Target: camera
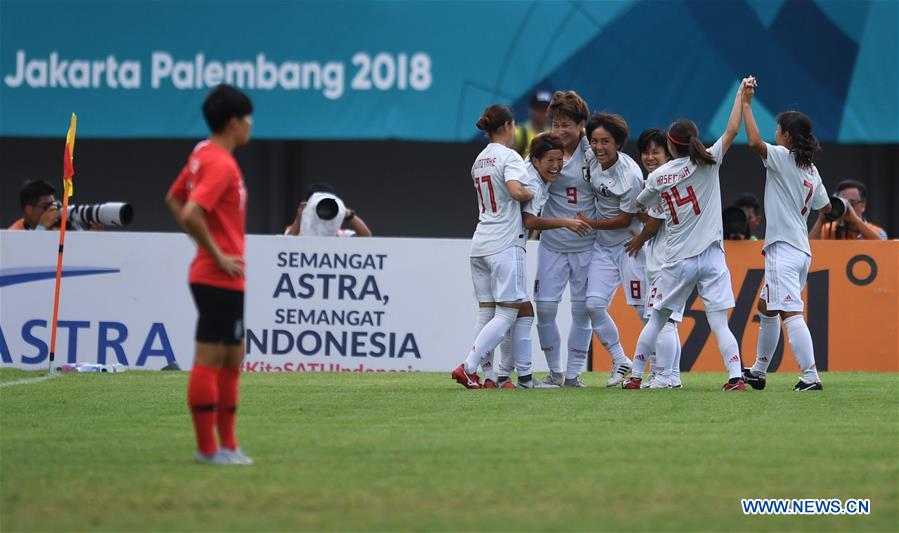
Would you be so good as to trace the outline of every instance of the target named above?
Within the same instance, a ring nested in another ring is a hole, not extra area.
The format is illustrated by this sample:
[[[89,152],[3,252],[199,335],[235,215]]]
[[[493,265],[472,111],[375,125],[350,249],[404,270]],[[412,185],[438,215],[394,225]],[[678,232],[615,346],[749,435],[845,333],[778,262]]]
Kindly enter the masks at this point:
[[[728,240],[743,240],[749,238],[750,233],[747,216],[741,207],[732,206],[725,208],[722,212],[724,238]]]
[[[334,194],[323,192],[315,192],[308,199],[300,223],[299,235],[336,236],[346,216],[346,208],[342,200]]]
[[[72,205],[68,206],[68,215],[67,224],[80,228],[88,228],[92,223],[105,226],[122,227],[129,225],[133,220],[134,213],[133,208],[130,204],[122,202],[103,202],[105,203],[94,204]],[[62,202],[56,200],[55,205],[59,210],[62,206]]]
[[[831,211],[823,215],[826,221],[832,222],[842,218],[848,210],[848,201],[838,196],[832,196],[830,199]]]

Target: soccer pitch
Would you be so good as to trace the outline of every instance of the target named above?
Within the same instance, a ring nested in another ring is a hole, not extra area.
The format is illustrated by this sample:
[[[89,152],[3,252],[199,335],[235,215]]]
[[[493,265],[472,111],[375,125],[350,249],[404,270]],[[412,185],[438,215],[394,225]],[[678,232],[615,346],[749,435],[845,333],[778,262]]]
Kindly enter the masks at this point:
[[[145,531],[152,530],[641,530],[741,531],[776,530],[895,531],[899,520],[899,375],[883,373],[824,373],[824,393],[794,393],[794,374],[772,374],[765,391],[721,393],[724,374],[684,374],[684,390],[627,391],[603,388],[605,375],[587,374],[588,389],[536,390],[465,390],[450,380],[449,374],[252,373],[243,375],[238,431],[242,447],[257,461],[254,466],[206,466],[193,463],[194,438],[186,404],[186,372],[132,372],[113,375],[64,375],[52,380],[0,387],[0,531],[95,530]],[[870,516],[745,516],[740,507],[741,498],[870,498]],[[6,384],[38,375],[4,368],[0,380]]]

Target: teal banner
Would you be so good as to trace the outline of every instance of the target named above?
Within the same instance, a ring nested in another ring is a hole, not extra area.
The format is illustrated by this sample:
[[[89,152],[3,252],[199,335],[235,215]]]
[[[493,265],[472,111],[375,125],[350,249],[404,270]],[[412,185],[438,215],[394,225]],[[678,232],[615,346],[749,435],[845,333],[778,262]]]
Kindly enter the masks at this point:
[[[529,98],[535,90],[574,89],[583,95],[592,109],[622,113],[637,131],[687,115],[710,137],[720,133],[739,78],[752,73],[759,79],[758,112],[763,127],[773,128],[773,115],[790,108],[809,113],[822,141],[899,143],[899,30],[899,3],[892,1],[602,1],[465,2],[415,1],[320,2],[140,2],[40,2],[3,0],[0,9],[0,136],[62,136],[72,112],[79,114],[79,137],[110,138],[173,137],[198,138],[207,134],[199,108],[208,88],[226,81],[247,90],[254,102],[254,137],[276,139],[394,139],[465,142],[478,134],[473,125],[484,107],[496,101],[513,104],[523,120]]]

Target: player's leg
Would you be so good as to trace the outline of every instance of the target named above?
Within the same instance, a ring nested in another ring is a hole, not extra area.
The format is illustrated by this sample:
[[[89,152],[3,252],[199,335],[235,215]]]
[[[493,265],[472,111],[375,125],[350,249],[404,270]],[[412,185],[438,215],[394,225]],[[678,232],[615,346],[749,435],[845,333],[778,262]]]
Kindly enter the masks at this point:
[[[551,387],[556,387],[562,384],[564,377],[562,373],[561,352],[561,336],[556,320],[559,303],[566,284],[568,284],[570,273],[567,259],[564,254],[552,251],[541,244],[538,248],[537,273],[534,288],[535,309],[536,313],[538,339],[551,373],[541,384]]]
[[[651,313],[646,313],[646,294],[648,290],[644,265],[644,254],[642,250],[638,253],[637,257],[632,257],[623,251],[623,243],[621,252],[617,253],[619,273],[621,284],[627,304],[635,309],[640,319],[645,326]],[[657,364],[655,360],[657,349],[654,349],[647,359],[635,356],[632,362],[631,376],[622,382],[622,387],[626,389],[634,389],[648,386],[650,380],[642,380],[647,362],[652,365],[652,374],[655,375],[657,371]],[[664,339],[666,335],[662,334],[659,339]]]
[[[485,257],[470,257],[470,267],[474,292],[478,303],[478,315],[476,326],[475,339],[479,336],[483,328],[495,316],[495,303],[493,297],[490,276],[490,267]],[[476,373],[477,367],[480,363],[480,358],[475,364],[473,368],[468,366],[468,357],[466,361],[452,371],[451,378],[467,388],[481,388],[480,378]],[[486,351],[482,356],[487,355]]]
[[[804,307],[801,297],[802,289],[805,285],[811,258],[800,250],[786,243],[779,242],[774,244],[780,249],[782,267],[779,273],[782,288],[785,293],[781,300],[780,312],[792,353],[802,373],[799,381],[793,389],[797,391],[823,390],[816,366],[813,343],[810,332],[803,315]]]
[[[723,391],[745,391],[745,384],[742,378],[742,365],[737,341],[729,327],[727,311],[734,307],[734,300],[730,274],[726,264],[723,251],[717,244],[713,244],[699,256],[699,273],[698,292],[703,301],[709,326],[716,338],[720,352],[729,376],[729,380],[723,387]]]
[[[504,337],[498,348],[500,355],[500,361],[497,370],[497,386],[502,387],[508,383],[511,387],[511,375],[515,368],[514,363],[514,359],[512,339],[512,329]],[[519,311],[519,319],[521,316],[521,311]]]
[[[598,338],[609,353],[612,360],[612,367],[607,386],[614,386],[623,381],[631,369],[631,361],[627,358],[621,345],[619,331],[608,311],[614,293],[621,282],[617,256],[614,248],[595,244],[590,265],[587,287],[587,310],[590,316],[593,329]]]
[[[223,327],[223,349],[225,357],[221,368],[218,373],[218,386],[219,394],[217,410],[217,428],[222,451],[238,464],[252,464],[252,460],[242,452],[237,442],[236,431],[236,423],[238,404],[239,377],[244,357],[244,293],[239,291],[224,291],[221,307],[227,314],[227,319]]]
[[[517,318],[511,329],[512,350],[515,368],[518,376],[518,386],[525,388],[532,388],[534,385],[531,368],[532,364],[532,342],[531,331],[534,321],[534,309],[530,302],[525,302],[521,307]]]
[[[745,382],[755,389],[760,390],[765,388],[766,382],[766,374],[780,339],[781,331],[781,321],[778,311],[768,309],[768,304],[773,301],[777,302],[780,292],[778,284],[777,265],[778,254],[775,243],[765,249],[765,276],[764,283],[757,306],[760,324],[755,361],[751,368],[743,369],[743,378]]]
[[[589,347],[593,334],[590,317],[586,305],[586,296],[589,272],[592,256],[592,250],[580,252],[573,252],[566,254],[570,272],[569,286],[571,306],[571,322],[567,344],[568,354],[564,386],[583,388],[587,386],[580,380],[580,375],[585,371]]]
[[[655,349],[657,371],[655,380],[650,384],[652,388],[670,388],[679,385],[680,381],[678,371],[677,350],[665,349],[659,350],[659,336],[663,338],[661,346],[672,346],[672,340],[666,340],[670,330],[664,329],[674,326],[670,322],[681,320],[686,301],[697,283],[699,271],[699,262],[696,256],[665,265],[654,282],[652,290],[652,316],[641,334],[641,338],[635,351],[635,359],[640,355],[644,355]],[[679,348],[679,340],[674,337],[673,341]],[[658,323],[659,317],[664,317],[664,321]]]
[[[476,372],[478,366],[487,354],[495,349],[516,320],[521,303],[526,299],[524,261],[524,249],[514,246],[501,252],[484,258],[490,274],[491,295],[496,304],[494,315],[484,326],[476,338],[473,347],[464,364],[464,373],[470,375]],[[467,388],[478,388],[472,387],[466,382]]]
[[[219,397],[218,374],[225,358],[225,350],[222,341],[222,321],[219,316],[220,307],[217,288],[205,285],[191,284],[190,288],[198,313],[198,317],[195,335],[195,356],[188,383],[187,397],[194,427],[197,447],[197,459],[203,462],[214,462],[218,449],[215,432]]]

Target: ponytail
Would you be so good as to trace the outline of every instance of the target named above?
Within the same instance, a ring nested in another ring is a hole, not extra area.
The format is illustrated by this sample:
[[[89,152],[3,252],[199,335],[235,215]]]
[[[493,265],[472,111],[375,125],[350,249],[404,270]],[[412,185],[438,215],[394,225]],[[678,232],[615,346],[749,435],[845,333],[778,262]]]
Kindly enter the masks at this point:
[[[508,106],[501,104],[493,104],[485,109],[482,115],[476,123],[476,127],[489,135],[493,134],[502,127],[505,123],[514,121],[514,115],[512,111]]]
[[[677,119],[670,127],[667,134],[667,138],[674,147],[675,155],[682,157],[689,155],[690,160],[695,164],[712,165],[718,163],[715,159],[707,150],[698,137],[698,129],[694,123],[688,119]]]
[[[789,133],[791,142],[790,151],[793,155],[797,166],[801,168],[810,168],[813,163],[814,156],[820,149],[820,144],[817,139],[812,133],[812,125],[810,120],[807,116],[800,112],[794,111],[788,111],[779,114],[777,117],[777,123],[780,127],[782,133]]]

